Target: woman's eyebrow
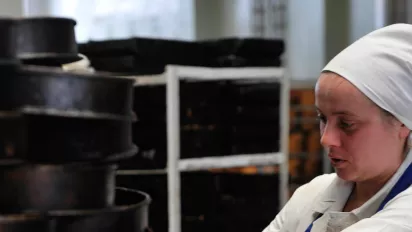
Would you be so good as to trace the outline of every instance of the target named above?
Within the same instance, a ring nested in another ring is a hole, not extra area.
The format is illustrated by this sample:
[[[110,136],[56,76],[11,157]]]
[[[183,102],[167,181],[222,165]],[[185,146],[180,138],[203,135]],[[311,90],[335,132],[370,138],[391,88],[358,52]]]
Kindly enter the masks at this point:
[[[333,110],[332,115],[342,115],[353,116],[357,116],[357,115],[350,111],[344,110],[337,110],[339,111],[334,111]],[[316,111],[321,114],[323,114],[321,110],[316,106],[314,107],[316,107]]]

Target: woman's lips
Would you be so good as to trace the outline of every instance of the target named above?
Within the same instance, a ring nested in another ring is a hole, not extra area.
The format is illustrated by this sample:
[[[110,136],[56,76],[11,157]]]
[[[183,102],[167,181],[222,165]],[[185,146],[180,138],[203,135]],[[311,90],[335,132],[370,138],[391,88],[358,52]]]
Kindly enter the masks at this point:
[[[334,166],[336,168],[341,168],[345,167],[348,163],[347,160],[342,159],[338,157],[330,156],[329,157],[329,158],[331,162],[332,166]]]

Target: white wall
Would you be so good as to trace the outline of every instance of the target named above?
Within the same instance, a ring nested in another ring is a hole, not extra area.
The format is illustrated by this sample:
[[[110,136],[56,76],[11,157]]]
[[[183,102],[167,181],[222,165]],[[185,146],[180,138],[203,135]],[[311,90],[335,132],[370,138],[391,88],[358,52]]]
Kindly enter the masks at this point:
[[[196,39],[209,39],[227,37],[254,37],[277,38],[284,38],[283,24],[285,20],[281,17],[285,17],[283,6],[288,0],[193,0],[195,5],[196,31]]]
[[[227,36],[250,37],[254,35],[252,30],[253,24],[253,11],[252,13],[253,2],[250,0],[220,0],[222,9],[221,13],[223,17],[221,23],[222,27],[221,28],[221,35]]]
[[[4,17],[22,17],[24,14],[24,7],[25,1],[23,0],[0,0],[0,15]]]
[[[386,0],[350,0],[350,23],[351,27],[350,36],[350,42],[354,41],[374,30],[383,27],[386,23],[385,14],[386,14],[385,10]]]
[[[325,62],[324,59],[324,0],[286,0],[287,7],[289,17],[285,21],[289,23],[286,30],[286,50],[292,78],[299,80],[312,80],[318,77],[319,73]],[[195,0],[196,38],[200,40],[235,36],[244,37],[267,37],[266,34],[275,34],[272,32],[267,32],[264,30],[256,30],[256,27],[268,26],[272,22],[265,22],[266,18],[260,12],[264,10],[262,7],[268,6],[268,1],[264,0]]]
[[[232,37],[236,36],[243,37],[248,37],[253,36],[252,12],[251,8],[253,4],[253,0],[194,0],[194,9],[195,25],[194,25],[196,33],[195,39],[199,40],[220,38],[225,37]]]
[[[287,20],[288,23],[287,48],[288,61],[292,79],[301,80],[313,80],[317,78],[322,68],[329,60],[352,42],[361,37],[374,30],[384,26],[386,23],[386,5],[388,0],[350,0],[347,2],[325,2],[329,0],[313,0],[309,1],[299,0],[287,0],[288,5]]]
[[[287,7],[287,26],[286,47],[287,55],[286,59],[288,64],[291,77],[297,80],[303,80],[314,79],[318,77],[321,69],[324,65],[324,43],[324,0],[312,0],[308,1],[304,0],[287,0]]]
[[[325,50],[325,64],[330,60],[346,47],[347,47],[349,43],[350,31],[349,16],[350,18],[350,5],[349,1],[345,0],[346,1],[325,1]]]
[[[193,39],[195,35],[194,28],[194,7],[193,0],[168,0],[167,4],[160,0],[155,1],[153,0],[133,0],[118,2],[115,0],[89,0],[85,1],[75,0],[26,0],[29,9],[26,13],[26,16],[34,16],[47,15],[74,18],[78,23],[75,29],[78,42],[84,42],[89,40],[116,39],[128,38],[134,36],[153,37],[157,37],[177,39]],[[164,8],[159,8],[160,3],[163,3]]]
[[[194,0],[195,5],[194,9],[195,27],[195,39],[201,40],[206,39],[212,39],[220,37],[221,29],[220,30],[222,18],[221,9],[221,4],[220,0]]]
[[[49,15],[50,9],[51,0],[17,0],[20,1],[24,1],[25,3],[24,8],[25,14],[25,16],[29,15],[38,16],[45,16]],[[8,1],[6,0],[0,0],[1,1]]]

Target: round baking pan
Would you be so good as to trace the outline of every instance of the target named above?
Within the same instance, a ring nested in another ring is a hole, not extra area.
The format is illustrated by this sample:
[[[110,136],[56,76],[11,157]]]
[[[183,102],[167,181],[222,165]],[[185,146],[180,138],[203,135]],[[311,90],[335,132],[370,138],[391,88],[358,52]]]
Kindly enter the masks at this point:
[[[27,151],[27,134],[25,121],[21,114],[14,112],[8,112],[0,111],[0,166],[2,163],[4,164],[19,160],[23,161],[26,157]]]
[[[0,41],[0,61],[3,62],[16,62],[17,60],[16,56],[17,48],[17,20],[11,18],[1,17],[0,18],[0,30],[1,34]]]
[[[75,29],[76,21],[70,18],[56,17],[29,17],[18,20],[17,26],[17,57],[26,64],[33,64],[51,66],[56,66],[82,59],[78,55],[78,48],[75,36]]]
[[[36,162],[51,163],[81,162],[84,161],[110,162],[133,157],[137,152],[137,148],[132,141],[132,121],[100,119],[80,118],[75,118],[56,116],[48,116],[28,114],[24,114],[27,126],[27,160]]]
[[[116,190],[116,206],[104,209],[96,210],[66,210],[50,211],[49,214],[53,219],[56,227],[55,230],[61,232],[111,232],[115,231],[122,232],[144,232],[149,231],[148,213],[151,200],[150,196],[147,194],[139,191],[118,187]]]
[[[132,111],[133,91],[133,86],[134,80],[129,78],[117,77],[96,73],[94,74],[66,72],[58,68],[34,66],[22,66],[13,78],[4,78],[0,79],[0,110],[13,110],[35,114],[64,116],[69,117],[92,118],[123,120],[134,120],[135,116]]]
[[[37,164],[28,164],[13,166],[1,167],[0,172],[2,177],[0,180],[0,213],[18,213],[24,211],[43,211],[61,209],[93,209],[109,207],[113,205],[115,194],[115,177],[116,165],[94,165],[86,163],[80,164],[53,165]]]

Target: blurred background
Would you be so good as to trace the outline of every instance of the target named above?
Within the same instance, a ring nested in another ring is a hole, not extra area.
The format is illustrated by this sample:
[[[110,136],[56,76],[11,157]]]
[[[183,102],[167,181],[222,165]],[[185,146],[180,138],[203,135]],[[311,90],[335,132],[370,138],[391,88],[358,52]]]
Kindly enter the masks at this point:
[[[79,45],[79,52],[87,56],[96,70],[116,72],[129,76],[156,75],[163,73],[165,64],[175,64],[193,66],[234,67],[283,67],[291,81],[289,120],[288,175],[289,195],[298,187],[318,175],[332,171],[328,162],[323,156],[314,106],[313,88],[320,71],[327,61],[352,42],[371,31],[389,24],[412,22],[412,2],[405,0],[342,0],[338,1],[312,0],[124,0],[0,0],[0,15],[17,17],[40,16],[56,16],[69,17],[76,20],[76,38]],[[263,153],[279,151],[279,85],[272,83],[247,84],[243,83],[211,82],[197,83],[182,83],[181,102],[181,115],[182,157],[187,158],[249,153]],[[182,231],[261,231],[275,216],[279,210],[279,166],[275,165],[243,166],[181,173]],[[167,231],[168,223],[166,161],[165,85],[135,86],[135,110],[139,120],[133,129],[133,138],[140,151],[133,161],[122,164],[117,181],[121,185],[146,191],[153,199],[150,211],[150,224],[154,231]],[[220,58],[225,57],[224,61],[211,59],[213,64],[204,63],[205,45],[225,52]],[[253,57],[241,56],[235,53],[245,47],[252,51]],[[125,52],[133,40],[133,54]]]
[[[73,0],[18,0],[14,1],[2,0],[0,13],[5,16],[42,16],[47,15],[71,17],[77,20],[76,33],[78,42],[85,42],[89,40],[98,40],[128,38],[133,36],[157,38],[192,40],[214,39],[234,36],[243,37],[250,37],[287,39],[287,52],[289,56],[292,75],[292,79],[314,79],[325,62],[348,44],[363,35],[382,26],[398,22],[409,23],[412,19],[411,12],[412,4],[405,0],[367,0],[363,1],[347,0],[336,2],[320,0],[316,0],[309,3],[299,0],[172,0],[165,1],[159,0],[91,0],[87,1]]]

